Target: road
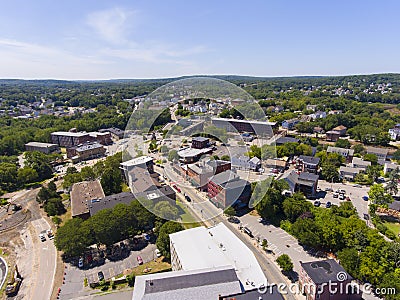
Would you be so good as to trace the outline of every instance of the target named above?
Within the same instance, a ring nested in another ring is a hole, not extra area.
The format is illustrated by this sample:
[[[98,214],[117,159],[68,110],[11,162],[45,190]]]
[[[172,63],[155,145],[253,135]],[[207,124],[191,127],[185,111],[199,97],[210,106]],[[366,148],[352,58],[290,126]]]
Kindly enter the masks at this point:
[[[1,257],[0,258],[0,289],[2,288],[4,283],[7,276],[8,269],[6,261]]]
[[[280,270],[267,256],[266,252],[259,248],[257,242],[241,232],[236,225],[230,224],[222,214],[222,210],[215,207],[211,202],[207,200],[205,196],[196,190],[190,187],[189,188],[187,183],[180,185],[181,190],[188,195],[192,200],[189,205],[181,194],[177,194],[191,211],[196,219],[205,223],[206,225],[211,226],[221,222],[225,224],[254,254],[258,261],[269,283],[275,283],[277,284],[282,283],[289,284],[288,279],[282,274]],[[166,166],[168,175],[171,181],[179,183],[184,181],[182,178]],[[282,295],[288,300],[303,299],[301,295],[296,295],[296,297],[292,294],[288,293],[287,295]]]
[[[43,232],[50,228],[50,226],[45,219],[32,220],[32,224],[35,228],[36,238],[34,236],[33,239],[35,248],[34,253],[35,257],[35,261],[39,261],[38,268],[38,272],[32,272],[32,274],[36,274],[36,279],[31,280],[32,284],[32,299],[50,299],[52,291],[54,280],[56,268],[56,257],[57,253],[54,245],[53,240],[49,240],[46,234],[46,241],[41,242],[38,235]]]

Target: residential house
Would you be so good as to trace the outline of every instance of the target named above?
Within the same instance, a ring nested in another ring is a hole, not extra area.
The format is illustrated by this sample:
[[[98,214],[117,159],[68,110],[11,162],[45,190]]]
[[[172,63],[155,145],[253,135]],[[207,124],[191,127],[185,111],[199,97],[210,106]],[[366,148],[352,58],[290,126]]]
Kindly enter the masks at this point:
[[[319,176],[315,174],[306,172],[302,172],[298,174],[293,170],[286,172],[282,177],[282,179],[286,181],[289,185],[290,190],[293,192],[301,192],[306,196],[315,196],[318,183]]]
[[[391,139],[395,141],[400,140],[400,124],[396,124],[394,128],[389,129],[388,132],[391,138]]]
[[[349,181],[354,181],[356,175],[365,171],[365,170],[366,169],[362,168],[347,166],[340,166],[339,171],[340,177]]]
[[[300,120],[296,118],[292,118],[294,119],[284,120],[282,123],[282,128],[288,129],[289,130],[294,129],[295,125],[299,123],[300,121]]]
[[[240,203],[247,204],[249,201],[251,194],[251,186],[249,182],[240,178],[238,175],[229,170],[228,170],[213,176],[210,178],[208,183],[207,192],[209,198],[212,203],[218,207],[224,209],[229,206],[235,205],[239,205]]]
[[[297,169],[301,171],[302,172],[317,173],[318,171],[318,167],[320,160],[320,158],[311,156],[301,155],[300,155],[296,163],[297,167]]]
[[[313,130],[314,133],[321,134],[325,133],[324,129],[322,127],[316,126],[318,127],[314,127]]]
[[[248,156],[242,155],[238,155],[240,156],[233,156],[231,159],[232,166],[238,169],[258,171],[259,168],[261,168],[261,160],[256,157],[251,158],[251,160]]]
[[[313,121],[319,119],[326,118],[327,115],[326,112],[322,111],[319,111],[315,112],[309,115],[309,116]]]
[[[339,147],[328,146],[327,151],[327,153],[335,153],[339,154],[345,158],[347,162],[348,163],[350,163],[352,161],[354,153],[354,150],[352,149],[341,148]]]
[[[284,171],[286,167],[287,163],[285,160],[279,159],[270,159],[270,158],[265,161],[265,166],[268,168],[272,168],[276,169],[280,171]]]
[[[361,158],[355,157],[353,157],[351,164],[352,167],[357,168],[361,168],[365,170],[370,166],[371,166],[371,162],[369,161],[365,161]]]
[[[366,146],[366,153],[369,154],[373,154],[377,156],[378,160],[378,164],[383,165],[385,164],[389,150],[385,148],[380,148],[368,146],[367,148]]]
[[[400,169],[400,167],[397,163],[393,163],[387,162],[384,164],[384,173],[385,175],[397,169]]]
[[[306,296],[306,300],[313,300],[317,299],[322,300],[362,300],[362,294],[358,286],[352,286],[352,282],[353,278],[346,272],[342,266],[337,263],[334,259],[328,259],[328,260],[308,262],[304,263],[300,262],[301,267],[299,274],[299,280],[300,290],[305,292]],[[335,287],[335,293],[331,293]]]
[[[332,131],[327,131],[326,134],[326,141],[329,141],[334,142],[338,141],[341,134],[337,131],[331,130]]]
[[[340,133],[340,136],[345,136],[347,131],[347,127],[343,126],[344,125],[340,125],[332,129],[332,131],[336,131]]]

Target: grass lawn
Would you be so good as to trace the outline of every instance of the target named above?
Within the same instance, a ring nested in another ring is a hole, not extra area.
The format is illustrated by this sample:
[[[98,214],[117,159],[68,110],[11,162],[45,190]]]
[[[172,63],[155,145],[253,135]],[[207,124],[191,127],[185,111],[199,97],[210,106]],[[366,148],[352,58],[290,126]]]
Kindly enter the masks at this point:
[[[167,262],[162,261],[162,258],[157,258],[156,261],[151,261],[132,269],[132,273],[136,276],[147,274],[162,272],[169,271],[171,270],[171,265]],[[142,272],[146,269],[148,269],[148,272]]]
[[[180,203],[181,202],[176,202],[179,207],[185,212],[179,216],[181,217],[183,223],[182,225],[187,229],[202,226],[202,224],[196,221],[196,220],[189,211],[184,204]]]
[[[64,225],[64,223],[68,220],[72,218],[71,213],[71,208],[70,206],[66,208],[67,212],[62,215],[58,217],[60,217],[62,221],[60,225],[60,226]]]
[[[122,192],[130,192],[131,191],[129,187],[126,183],[123,182],[121,185],[122,189]]]
[[[396,236],[398,236],[400,232],[400,223],[389,222],[385,222],[386,227],[388,227],[392,232],[396,234]]]

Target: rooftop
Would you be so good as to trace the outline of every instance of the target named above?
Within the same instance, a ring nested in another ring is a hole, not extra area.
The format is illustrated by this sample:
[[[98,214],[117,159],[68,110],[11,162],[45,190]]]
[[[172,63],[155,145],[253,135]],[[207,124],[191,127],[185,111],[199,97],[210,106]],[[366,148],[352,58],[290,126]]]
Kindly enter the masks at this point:
[[[327,151],[329,153],[334,152],[332,153],[337,153],[342,155],[345,154],[352,156],[354,155],[354,150],[352,149],[341,148],[339,147],[328,146]]]
[[[222,185],[228,183],[226,182],[231,182],[235,180],[239,180],[239,176],[235,173],[230,170],[227,170],[218,174],[217,174],[210,178],[210,181],[214,182],[215,184]]]
[[[121,166],[126,168],[127,167],[131,167],[140,165],[144,165],[149,162],[154,160],[152,159],[154,158],[147,156],[139,156],[141,157],[134,158],[130,160],[122,162],[121,165]]]
[[[203,142],[208,142],[209,140],[209,139],[204,137],[198,136],[200,137],[194,137],[193,136],[192,141]]]
[[[365,166],[366,166],[366,167],[371,165],[371,162],[369,161],[365,161],[362,159],[357,157],[353,157],[352,162],[352,164],[356,165]]]
[[[279,138],[275,140],[275,144],[278,145],[288,143],[298,143],[299,141],[299,139],[290,137],[279,137]]]
[[[196,149],[190,148],[186,148],[179,151],[178,150],[178,155],[182,158],[194,157],[199,156],[203,154],[206,154],[212,151],[212,149],[210,148]]]
[[[105,197],[100,181],[97,180],[93,181],[85,181],[73,184],[70,195],[71,201],[71,216],[78,216],[84,214],[89,213],[89,209],[88,204],[91,200],[97,200]]]
[[[253,124],[264,125],[268,125],[272,126],[276,125],[276,122],[262,121],[244,120],[235,119],[223,118],[212,118],[212,121],[220,121],[231,122],[246,123]]]
[[[112,208],[116,205],[121,203],[125,204],[129,204],[135,199],[134,195],[130,192],[124,192],[116,194],[103,197],[105,198],[88,200],[87,205],[89,209],[90,215],[92,216],[98,212],[99,211],[104,209],[108,209]]]
[[[210,268],[216,268],[226,266],[234,267],[235,271],[245,290],[251,290],[263,284],[266,284],[266,279],[263,272],[251,250],[230,230],[222,222],[211,228],[198,227],[171,234],[170,239],[173,246],[181,263],[183,270],[192,270]]]
[[[74,147],[77,152],[81,152],[95,149],[102,148],[104,146],[97,142],[89,142],[87,143],[78,145]]]
[[[389,150],[385,148],[380,148],[368,146],[367,148],[366,146],[366,151],[367,153],[376,154],[380,154],[387,155]]]
[[[312,165],[318,165],[320,161],[320,158],[311,156],[301,155],[299,156],[299,160],[300,160],[304,163]]]
[[[55,132],[51,133],[51,135],[64,136],[77,137],[81,137],[86,136],[89,134],[85,132],[72,132],[58,131],[60,132]]]
[[[331,130],[338,131],[345,130],[348,128],[342,125],[340,125],[336,127]]]
[[[45,148],[58,146],[59,145],[50,143],[34,142],[30,142],[24,145],[26,146],[41,147]]]
[[[133,300],[162,300],[166,299],[173,300],[189,299],[193,300],[218,299],[218,295],[229,295],[243,292],[242,291],[240,283],[234,269],[230,266],[203,269],[195,270],[185,270],[152,274],[139,276],[135,277],[135,286],[133,294]]]
[[[351,280],[352,278],[344,269],[341,265],[340,265],[333,259],[327,259],[329,260],[309,262],[306,263],[300,262],[301,265],[304,270],[312,280],[316,284],[326,283],[330,281],[331,282],[338,282],[338,274],[341,273],[347,274],[347,278]]]

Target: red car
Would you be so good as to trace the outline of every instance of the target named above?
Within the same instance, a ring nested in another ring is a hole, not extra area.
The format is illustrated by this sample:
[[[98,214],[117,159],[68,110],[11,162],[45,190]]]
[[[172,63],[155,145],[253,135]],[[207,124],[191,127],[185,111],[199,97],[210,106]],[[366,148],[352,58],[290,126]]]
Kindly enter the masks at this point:
[[[174,183],[173,188],[179,192],[181,192],[180,188],[178,187],[177,187]]]
[[[143,264],[143,260],[142,260],[141,256],[137,256],[137,260],[139,265],[142,265]]]

